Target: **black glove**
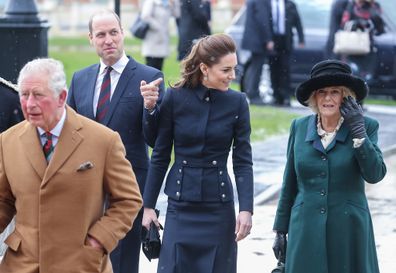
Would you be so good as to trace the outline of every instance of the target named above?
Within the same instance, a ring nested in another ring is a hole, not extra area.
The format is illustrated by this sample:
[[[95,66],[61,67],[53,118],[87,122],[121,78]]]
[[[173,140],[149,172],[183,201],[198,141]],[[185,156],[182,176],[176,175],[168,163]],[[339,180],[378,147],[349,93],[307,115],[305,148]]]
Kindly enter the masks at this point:
[[[350,96],[346,97],[341,105],[340,110],[341,114],[344,118],[344,122],[349,126],[351,133],[352,137],[355,138],[361,139],[366,137],[366,132],[364,122],[363,111],[362,107],[358,104],[354,98]]]
[[[285,263],[286,253],[287,243],[286,234],[282,232],[277,232],[275,238],[275,240],[272,247],[274,252],[275,257],[277,258],[279,262]]]

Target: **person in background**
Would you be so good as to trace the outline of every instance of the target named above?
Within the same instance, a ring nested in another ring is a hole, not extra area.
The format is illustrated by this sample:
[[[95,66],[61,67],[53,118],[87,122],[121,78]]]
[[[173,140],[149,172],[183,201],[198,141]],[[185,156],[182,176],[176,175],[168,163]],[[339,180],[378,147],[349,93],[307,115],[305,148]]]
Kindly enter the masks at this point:
[[[89,22],[89,40],[100,58],[100,62],[83,69],[74,73],[70,86],[68,104],[79,113],[104,125],[119,133],[126,150],[126,157],[130,162],[136,175],[140,190],[143,192],[149,162],[148,145],[153,146],[155,142],[159,112],[159,106],[164,89],[162,72],[154,68],[139,63],[131,57],[126,56],[124,48],[124,32],[119,17],[111,10],[101,10],[92,15]],[[137,273],[139,269],[141,222],[143,210],[141,210],[132,228],[120,242],[110,256],[114,273]],[[140,86],[146,84],[152,86],[151,92],[140,93]]]
[[[297,30],[298,38],[298,45],[300,48],[304,47],[304,37],[303,28],[297,8],[296,4],[292,1],[288,0],[268,0],[271,4],[271,13],[270,22],[272,38],[267,44],[267,48],[269,56],[269,62],[271,81],[271,85],[273,90],[274,104],[280,106],[290,106],[290,60],[293,47],[293,29]]]
[[[341,24],[343,14],[350,0],[334,0],[332,3],[330,13],[330,24],[329,31],[326,44],[326,58],[329,59],[339,59],[340,57],[336,55],[333,51],[335,34],[338,30],[342,29]]]
[[[367,31],[370,33],[371,47],[370,53],[363,55],[356,55],[342,56],[341,59],[357,66],[357,74],[369,83],[375,76],[374,72],[377,64],[377,60],[374,37],[385,33],[385,24],[381,16],[382,14],[382,10],[380,4],[373,0],[354,0],[349,2],[343,14],[341,21],[341,27],[343,28],[348,23],[352,23],[352,30],[356,30],[359,29],[363,31]]]
[[[293,48],[293,29],[297,30],[300,48],[304,46],[304,36],[301,22],[297,8],[295,3],[289,0],[247,0],[247,6],[245,28],[242,40],[242,48],[252,51],[251,65],[251,69],[245,73],[251,73],[250,80],[244,90],[248,95],[251,104],[263,104],[259,94],[259,87],[263,64],[267,58],[270,69],[271,85],[273,90],[274,104],[281,106],[290,106],[290,55]]]
[[[178,20],[178,31],[179,35],[178,46],[178,56],[177,58],[180,62],[190,51],[192,46],[196,41],[198,39],[211,33],[210,23],[211,17],[211,8],[209,0],[181,0],[181,12],[180,16]]]
[[[161,108],[160,122],[157,140],[154,147],[144,194],[144,208],[143,225],[148,229],[152,221],[159,227],[158,219],[154,210],[163,181],[169,165],[173,147],[175,156],[174,163],[166,177],[165,194],[169,197],[161,251],[157,271],[162,273],[185,272],[189,268],[194,272],[235,273],[237,261],[237,243],[248,235],[252,226],[253,202],[253,177],[250,138],[251,131],[248,105],[245,94],[231,90],[229,86],[235,77],[235,69],[237,64],[236,47],[232,38],[224,34],[216,34],[199,39],[182,63],[181,80],[166,91]],[[232,149],[232,158],[239,203],[239,213],[235,220],[234,190],[227,170],[227,159]]]
[[[16,86],[4,79],[0,77],[0,133],[4,131],[23,120],[23,113],[22,113]]]
[[[67,95],[66,78],[62,63],[53,59],[36,59],[27,63],[20,72],[18,79],[18,87],[21,106],[25,119],[0,135],[0,231],[1,233],[15,215],[15,230],[4,240],[8,247],[0,265],[0,273],[40,273],[68,272],[113,273],[108,255],[130,228],[142,205],[142,201],[137,182],[130,164],[125,157],[125,151],[119,135],[115,132],[78,114],[65,104]],[[105,201],[109,205],[104,209]]]
[[[375,120],[365,116],[359,103],[368,95],[368,87],[363,79],[353,75],[349,64],[336,60],[326,60],[316,64],[312,69],[310,78],[299,85],[296,90],[296,98],[304,106],[308,106],[315,113],[292,121],[287,151],[287,161],[273,228],[276,233],[273,249],[276,257],[286,261],[285,273],[327,272],[332,273],[349,273],[354,272],[379,273],[378,263],[372,223],[365,191],[365,183],[376,183],[382,180],[387,172],[381,151],[377,145],[379,123]]]
[[[142,8],[141,16],[143,20],[149,23],[149,29],[142,43],[141,51],[146,60],[146,65],[162,70],[164,59],[170,54],[170,38],[169,21],[172,16],[176,18],[180,18],[180,4],[179,0],[144,0]]]
[[[270,15],[271,7],[269,1],[253,0],[247,0],[246,5],[246,19],[242,39],[241,48],[251,51],[251,62],[248,69],[244,71],[246,80],[246,85],[244,85],[243,92],[245,92],[248,97],[250,104],[258,104],[256,105],[264,104],[260,96],[259,89],[260,80],[262,72],[262,68],[267,58],[267,45],[272,39],[270,21]]]

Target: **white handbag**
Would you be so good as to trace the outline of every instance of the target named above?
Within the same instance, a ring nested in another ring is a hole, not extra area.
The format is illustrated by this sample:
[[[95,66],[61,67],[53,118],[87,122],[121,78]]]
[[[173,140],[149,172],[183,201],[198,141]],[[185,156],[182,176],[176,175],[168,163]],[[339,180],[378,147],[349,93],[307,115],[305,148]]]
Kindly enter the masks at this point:
[[[371,44],[369,31],[363,31],[359,29],[355,31],[351,31],[354,23],[353,21],[349,21],[345,23],[344,30],[340,30],[335,33],[334,46],[333,51],[335,54],[358,55],[364,55],[369,53]]]

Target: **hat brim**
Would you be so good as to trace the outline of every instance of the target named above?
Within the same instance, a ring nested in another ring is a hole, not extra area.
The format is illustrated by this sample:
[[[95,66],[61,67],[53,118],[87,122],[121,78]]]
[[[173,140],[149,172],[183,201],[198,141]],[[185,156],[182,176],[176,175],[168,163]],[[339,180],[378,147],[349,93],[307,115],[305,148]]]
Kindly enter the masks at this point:
[[[345,86],[349,88],[356,94],[356,98],[357,102],[361,102],[368,94],[369,90],[367,85],[365,81],[358,77],[352,75],[338,74],[328,74],[309,79],[302,83],[296,88],[295,95],[297,100],[304,106],[309,106],[306,102],[309,98],[312,92],[321,88],[332,86]]]

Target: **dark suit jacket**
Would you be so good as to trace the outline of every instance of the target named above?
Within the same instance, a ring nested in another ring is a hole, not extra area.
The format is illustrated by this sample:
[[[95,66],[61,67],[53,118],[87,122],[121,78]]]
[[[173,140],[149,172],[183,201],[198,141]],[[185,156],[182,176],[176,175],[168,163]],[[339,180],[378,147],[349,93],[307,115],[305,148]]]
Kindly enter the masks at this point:
[[[159,114],[159,109],[151,116],[143,105],[143,99],[140,93],[140,85],[141,79],[150,82],[164,75],[160,71],[151,67],[141,64],[130,58],[130,59],[120,78],[111,100],[110,108],[105,118],[104,125],[119,133],[126,150],[126,157],[131,163],[137,177],[140,189],[144,189],[145,174],[149,164],[148,149],[146,143],[152,146],[154,145],[157,131],[157,122]],[[70,87],[68,97],[68,104],[79,113],[94,120],[93,103],[94,90],[99,69],[99,64],[95,64],[77,72],[73,76]],[[160,91],[160,95],[163,96],[164,90],[164,84],[161,84]]]
[[[179,40],[178,47],[178,59],[181,60],[190,50],[194,40],[202,37],[211,33],[209,24],[210,16],[210,4],[208,1],[198,0],[181,0],[181,15],[178,21]]]
[[[293,47],[293,39],[294,33],[293,29],[297,30],[298,39],[299,43],[304,43],[304,38],[303,29],[299,14],[297,8],[297,7],[294,2],[287,0],[285,2],[285,25],[286,45],[286,49],[287,51],[291,51]],[[272,13],[271,16],[270,21],[271,29],[272,31],[272,24],[273,26],[272,19]],[[271,4],[271,0],[267,0],[270,6]]]
[[[175,200],[202,202],[228,202],[233,200],[233,191],[231,181],[227,169],[227,159],[232,147],[232,157],[240,211],[253,211],[253,185],[252,158],[250,142],[250,125],[249,110],[245,94],[231,90],[226,92],[215,90],[209,90],[201,86],[194,89],[167,89],[161,109],[160,125],[157,139],[152,156],[144,196],[144,206],[154,208],[170,161],[170,156],[173,145],[175,156],[175,161],[167,176],[165,192],[169,197]],[[205,98],[208,94],[210,98],[208,102]]]
[[[243,36],[242,41],[242,48],[246,49],[258,54],[266,52],[266,43],[272,40],[272,32],[270,23],[271,9],[271,2],[262,0],[248,0],[246,3],[246,18]]]
[[[271,8],[271,0],[248,0],[247,2],[246,19],[244,32],[242,40],[242,48],[249,50],[255,53],[262,53],[266,52],[266,44],[273,39],[272,19]],[[289,52],[292,48],[293,44],[293,27],[297,31],[299,42],[304,44],[304,37],[302,25],[296,5],[292,1],[286,0],[285,3],[285,23],[286,33],[285,33],[287,41],[286,48]]]
[[[10,127],[16,124],[24,119],[20,104],[19,99],[18,93],[2,83],[0,83],[0,133],[6,130]]]

